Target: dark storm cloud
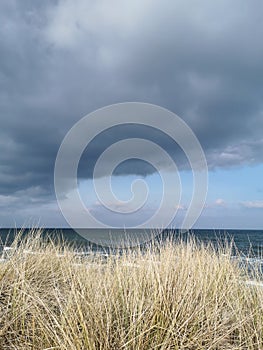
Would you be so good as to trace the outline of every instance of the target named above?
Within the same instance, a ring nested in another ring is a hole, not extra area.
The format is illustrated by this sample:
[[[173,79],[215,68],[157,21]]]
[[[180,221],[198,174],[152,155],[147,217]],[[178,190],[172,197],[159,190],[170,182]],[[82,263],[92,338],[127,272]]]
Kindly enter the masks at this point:
[[[27,190],[29,198],[52,196],[53,170],[57,150],[64,136],[73,124],[83,116],[97,108],[113,103],[127,101],[140,101],[158,104],[171,110],[183,118],[196,133],[206,153],[210,167],[227,167],[243,164],[252,164],[262,162],[263,94],[263,47],[262,43],[263,25],[262,19],[263,3],[259,0],[246,2],[234,1],[202,1],[198,3],[193,1],[135,1],[131,2],[119,1],[94,3],[90,1],[14,1],[1,1],[0,10],[0,176],[0,193],[10,202],[9,196]],[[95,144],[88,158],[95,159],[113,137],[114,133]],[[153,169],[142,165],[123,166],[121,173],[151,173]],[[169,150],[174,150],[174,145],[160,137],[160,144]],[[115,136],[120,139],[120,132],[115,131]],[[137,131],[132,136],[138,136],[143,132]],[[129,134],[122,132],[122,139]]]

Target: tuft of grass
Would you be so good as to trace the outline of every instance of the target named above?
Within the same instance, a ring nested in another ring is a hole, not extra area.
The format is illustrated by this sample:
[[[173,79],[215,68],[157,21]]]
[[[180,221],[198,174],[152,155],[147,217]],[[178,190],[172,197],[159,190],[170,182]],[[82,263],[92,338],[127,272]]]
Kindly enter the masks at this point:
[[[249,277],[247,268],[238,264],[238,260],[231,259],[231,244],[215,248],[210,245],[204,245],[190,237],[186,241],[180,240],[173,242],[168,240],[144,249],[136,248],[109,255],[107,260],[99,255],[91,254],[85,258],[78,256],[71,247],[64,243],[56,244],[51,240],[42,240],[40,231],[20,240],[19,236],[8,253],[8,258],[0,264],[0,349],[46,350],[57,349],[69,350],[146,349],[263,349],[263,288],[244,284]],[[254,272],[254,278],[259,279],[260,275]]]

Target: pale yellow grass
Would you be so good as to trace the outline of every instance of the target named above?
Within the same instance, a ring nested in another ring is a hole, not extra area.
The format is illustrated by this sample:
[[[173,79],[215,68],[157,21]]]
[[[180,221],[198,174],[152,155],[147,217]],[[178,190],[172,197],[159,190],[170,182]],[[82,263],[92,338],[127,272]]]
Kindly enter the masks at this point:
[[[218,251],[197,243],[190,237],[186,243],[179,241],[175,243],[168,241],[162,245],[151,247],[146,252],[136,248],[127,251],[121,255],[110,255],[107,260],[99,256],[82,259],[75,255],[73,249],[41,240],[41,233],[18,244],[19,239],[14,243],[8,260],[0,264],[0,349],[47,349],[78,350],[137,349],[263,349],[263,288],[256,286],[249,286],[244,283],[248,278],[246,269],[240,269],[235,261],[231,260],[231,247],[222,248]]]

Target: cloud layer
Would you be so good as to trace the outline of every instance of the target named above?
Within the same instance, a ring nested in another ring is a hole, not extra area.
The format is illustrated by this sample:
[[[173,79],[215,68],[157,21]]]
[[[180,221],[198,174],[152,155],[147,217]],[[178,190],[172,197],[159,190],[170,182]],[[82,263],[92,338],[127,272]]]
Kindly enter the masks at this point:
[[[71,1],[67,0],[54,1],[12,0],[0,4],[0,160],[0,194],[10,201],[10,196],[27,191],[30,198],[43,198],[47,201],[53,199],[53,168],[58,148],[67,131],[83,116],[97,108],[113,103],[128,101],[142,101],[160,105],[173,111],[185,120],[197,135],[205,151],[210,168],[263,163],[263,141],[262,137],[263,119],[263,47],[262,42],[263,24],[261,16],[263,8],[262,0],[252,0],[247,2],[219,0],[198,2],[145,0],[125,1],[120,0],[95,2],[84,0]],[[101,138],[88,156],[95,159],[111,139],[126,138],[131,131],[116,130],[107,138]],[[154,171],[148,167],[132,163],[123,167],[121,174],[139,173],[145,175]],[[157,140],[173,153],[174,145],[151,133],[150,138]],[[133,135],[147,136],[147,132],[135,130]],[[89,171],[84,175],[91,176]]]

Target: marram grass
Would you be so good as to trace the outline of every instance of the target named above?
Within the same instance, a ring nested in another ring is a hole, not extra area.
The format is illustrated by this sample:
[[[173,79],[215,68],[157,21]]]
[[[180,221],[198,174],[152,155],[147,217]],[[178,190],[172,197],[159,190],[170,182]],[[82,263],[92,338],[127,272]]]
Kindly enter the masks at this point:
[[[185,242],[179,240],[175,243],[168,241],[144,251],[136,248],[119,255],[110,255],[107,260],[99,256],[80,259],[71,248],[43,241],[40,234],[30,236],[22,242],[16,241],[10,251],[8,259],[0,264],[0,349],[36,349],[90,350],[149,349],[263,349],[263,288],[256,286],[249,286],[244,283],[248,278],[248,273],[245,267],[241,269],[236,262],[231,259],[231,247],[223,247],[216,250],[211,246],[205,246],[190,238]],[[255,279],[259,278],[255,272]]]

